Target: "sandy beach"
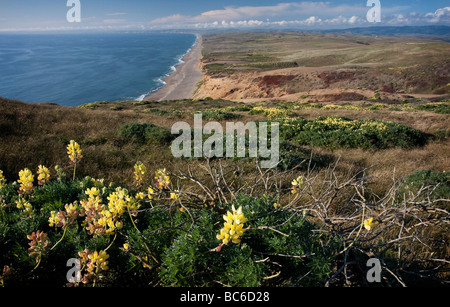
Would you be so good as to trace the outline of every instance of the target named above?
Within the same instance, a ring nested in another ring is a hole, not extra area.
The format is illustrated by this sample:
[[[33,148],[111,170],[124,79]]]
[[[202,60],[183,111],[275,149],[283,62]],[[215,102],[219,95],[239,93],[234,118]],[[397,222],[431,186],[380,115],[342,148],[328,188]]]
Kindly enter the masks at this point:
[[[185,55],[182,59],[184,63],[177,66],[175,71],[163,80],[167,83],[162,88],[144,98],[145,101],[155,101],[170,100],[187,99],[191,97],[195,91],[198,83],[204,75],[200,69],[199,64],[202,54],[202,39],[201,35],[197,35],[197,40],[195,45],[188,54]]]

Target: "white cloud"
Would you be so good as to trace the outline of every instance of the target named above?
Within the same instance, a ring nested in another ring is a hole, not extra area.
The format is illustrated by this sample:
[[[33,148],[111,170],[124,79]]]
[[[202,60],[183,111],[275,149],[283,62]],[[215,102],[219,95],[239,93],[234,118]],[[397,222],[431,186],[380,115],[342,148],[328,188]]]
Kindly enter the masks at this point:
[[[286,25],[285,21],[291,21],[302,24],[314,24],[318,23],[320,18],[336,16],[346,13],[351,12],[356,15],[365,15],[368,7],[364,7],[365,3],[357,6],[341,5],[334,6],[329,2],[304,2],[299,2],[281,3],[271,6],[254,6],[232,7],[225,7],[224,9],[207,11],[195,16],[186,16],[178,14],[152,20],[149,24],[158,25],[171,23],[174,24],[189,24],[218,26],[217,22],[225,27],[243,25],[241,26],[256,25],[262,26],[270,23],[269,18],[273,19],[282,18],[282,20],[274,21],[275,24]]]
[[[222,9],[206,11],[196,16],[187,16],[178,14],[156,19],[149,22],[150,25],[158,27],[177,27],[215,28],[262,27],[273,26],[277,27],[300,26],[310,27],[327,26],[355,26],[367,24],[366,15],[369,8],[364,0],[358,5],[339,4],[323,1],[319,2],[307,1],[301,2],[293,2],[281,3],[270,6],[251,6],[233,7],[229,6]],[[382,16],[388,24],[397,24],[408,23],[410,17],[399,13],[408,9],[408,7],[402,6],[394,6],[392,7],[382,7]],[[442,20],[442,16],[448,14],[439,10],[426,18],[428,21]],[[420,18],[425,19],[425,15],[421,14]]]
[[[349,24],[354,24],[358,21],[358,17],[357,16],[353,16],[349,18],[348,21]]]
[[[409,12],[387,16],[382,17],[383,22],[389,25],[428,25],[433,24],[450,25],[450,7],[445,7],[443,8],[438,8],[435,12],[425,13]]]
[[[429,13],[425,15],[428,19],[429,17],[429,22],[434,23],[441,22],[439,21],[444,21],[449,22],[450,20],[450,7],[444,7],[446,8],[441,8],[437,10],[433,13]]]
[[[179,14],[175,14],[169,16],[155,19],[150,22],[150,24],[158,25],[159,24],[164,24],[183,23],[190,22],[188,17]]]

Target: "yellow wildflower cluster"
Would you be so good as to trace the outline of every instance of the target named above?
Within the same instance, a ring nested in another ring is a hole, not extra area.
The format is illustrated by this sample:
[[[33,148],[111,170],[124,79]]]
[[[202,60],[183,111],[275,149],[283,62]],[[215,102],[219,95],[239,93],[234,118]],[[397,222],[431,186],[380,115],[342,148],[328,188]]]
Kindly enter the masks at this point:
[[[71,162],[75,164],[83,158],[82,153],[82,152],[78,143],[73,140],[72,139],[67,147],[67,153]]]
[[[168,189],[171,182],[170,178],[166,173],[166,169],[158,169],[155,173],[156,185],[158,188],[163,189]]]
[[[89,232],[91,234],[95,236],[102,236],[105,232],[105,228],[97,222],[102,217],[101,213],[105,208],[104,204],[102,204],[102,200],[99,195],[100,192],[98,188],[94,187],[86,190],[84,194],[88,195],[88,199],[81,200],[81,206],[82,208],[80,214],[82,216],[86,216],[85,219],[86,228]]]
[[[31,171],[27,168],[25,168],[19,172],[19,178],[18,182],[20,183],[19,193],[22,194],[28,194],[32,192],[34,188],[33,184],[34,178],[34,176]]]
[[[107,199],[109,200],[108,207],[110,212],[114,215],[123,215],[125,212],[125,210],[129,210],[131,212],[135,212],[139,208],[139,204],[132,197],[128,195],[128,191],[126,189],[118,187],[115,191],[109,195]]]
[[[86,249],[78,253],[80,260],[80,264],[82,268],[86,268],[86,273],[82,276],[81,281],[82,283],[86,284],[90,282],[95,282],[102,278],[101,272],[109,269],[108,265],[108,261],[109,255],[103,250],[99,252],[97,251],[91,251]]]
[[[97,222],[100,226],[104,227],[106,235],[110,235],[114,234],[116,230],[120,230],[123,226],[123,222],[119,220],[117,216],[113,215],[110,211],[104,209],[101,213],[102,217],[99,218]]]
[[[299,176],[291,182],[292,186],[292,192],[293,194],[297,192],[297,190],[302,183],[303,185],[303,177],[301,176]]]
[[[291,111],[283,109],[273,108],[258,107],[254,107],[250,112],[250,114],[262,114],[268,118],[269,119],[271,119],[283,117],[288,117],[293,115],[295,114]]]
[[[145,175],[147,171],[146,167],[145,166],[142,162],[137,162],[134,166],[134,176],[135,180],[134,183],[138,185],[144,183],[145,179]]]
[[[50,215],[48,222],[49,220],[49,226],[51,227],[55,226],[58,227],[62,227],[62,221],[64,218],[65,217],[61,216],[60,212],[55,211],[51,211],[51,217]]]
[[[86,189],[85,194],[88,195],[89,198],[99,198],[100,190],[96,187],[92,187],[94,188],[90,188]]]
[[[140,192],[136,193],[135,199],[138,200],[142,200],[146,198],[146,196],[143,192]]]
[[[386,131],[387,127],[385,122],[373,121],[355,121],[347,120],[343,118],[339,117],[327,117],[322,119],[318,119],[313,122],[308,123],[305,128],[307,130],[323,130],[327,129],[327,130],[331,129],[338,130],[351,130],[355,131],[360,130],[367,130]]]
[[[323,106],[322,110],[323,109],[339,109],[340,107],[339,105],[331,104],[327,105]]]
[[[363,122],[365,123],[361,124],[360,129],[366,129],[364,128],[373,129],[379,131],[386,131],[387,129],[387,128],[386,124],[382,122],[371,121],[369,122]]]
[[[50,181],[50,172],[48,168],[42,165],[40,165],[39,164],[37,173],[38,175],[38,185],[44,185]]]
[[[76,203],[71,203],[73,204],[66,204],[65,207],[65,211],[51,211],[51,215],[49,218],[49,226],[51,227],[55,226],[56,227],[60,227],[64,228],[69,226],[72,225],[78,216],[78,207]]]
[[[218,240],[222,240],[222,243],[225,245],[231,242],[236,243],[240,243],[240,238],[246,230],[242,228],[247,220],[244,215],[242,211],[242,206],[238,208],[238,210],[235,209],[234,204],[232,207],[232,212],[228,211],[226,215],[223,215],[223,219],[225,220],[224,227],[220,231],[220,233],[216,236]]]
[[[1,189],[6,186],[6,180],[3,174],[3,172],[4,171],[0,170],[0,189]]]
[[[102,204],[102,200],[99,195],[100,191],[98,188],[94,187],[85,191],[85,194],[88,195],[88,199],[82,200],[81,203],[83,210],[83,215],[86,215],[85,221],[87,225],[86,229],[95,236],[101,236],[105,234],[112,235],[116,233],[116,231],[122,229],[123,224],[121,217],[126,211],[130,211],[135,215],[139,205],[134,198],[128,195],[128,190],[119,187],[107,197],[108,201],[108,205],[106,206]]]
[[[324,127],[330,127],[334,129],[347,129],[354,130],[356,122],[343,119],[344,118],[336,117],[326,117],[325,119],[317,120],[314,121],[311,125],[310,129],[317,129],[324,125],[326,126]]]
[[[176,190],[175,191],[170,193],[170,198],[174,200],[177,200],[179,197],[179,192],[180,191]]]
[[[15,203],[17,208],[23,210],[23,212],[29,216],[31,216],[32,212],[32,205],[23,198],[21,196]]]

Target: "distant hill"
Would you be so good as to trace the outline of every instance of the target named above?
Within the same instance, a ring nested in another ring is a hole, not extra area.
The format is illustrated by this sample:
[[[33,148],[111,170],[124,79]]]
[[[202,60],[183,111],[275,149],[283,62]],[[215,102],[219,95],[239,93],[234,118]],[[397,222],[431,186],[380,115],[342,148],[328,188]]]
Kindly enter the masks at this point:
[[[206,34],[211,34],[233,32],[294,32],[317,33],[326,33],[363,35],[372,36],[376,35],[379,36],[405,36],[423,38],[437,39],[450,42],[450,26],[442,26],[377,26],[361,27],[338,29],[313,29],[291,28],[250,28],[240,29],[236,28],[228,29],[214,29],[198,31],[199,33]]]
[[[370,27],[363,27],[342,29],[324,30],[319,32],[332,33],[343,33],[363,35],[372,35],[395,36],[408,36],[423,37],[423,36],[436,38],[441,39],[446,41],[450,41],[450,26],[374,26]]]

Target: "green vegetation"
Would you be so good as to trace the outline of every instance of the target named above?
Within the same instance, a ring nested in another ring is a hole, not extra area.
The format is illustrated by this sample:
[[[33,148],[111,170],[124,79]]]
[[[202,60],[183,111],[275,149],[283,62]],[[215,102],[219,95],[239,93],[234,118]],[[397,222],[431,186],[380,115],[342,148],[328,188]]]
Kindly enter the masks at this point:
[[[447,198],[450,193],[450,173],[446,172],[438,172],[431,170],[419,170],[408,175],[405,179],[403,188],[406,190],[416,194],[422,189],[428,190],[433,189],[432,195],[433,199],[443,199]]]
[[[426,137],[423,133],[412,128],[401,124],[376,120],[353,120],[341,117],[327,117],[323,116],[311,121],[302,118],[290,119],[284,118],[276,120],[281,122],[282,129],[280,135],[284,139],[300,145],[305,145],[323,147],[332,149],[344,147],[345,148],[362,148],[367,149],[371,148],[382,149],[398,146],[404,148],[408,148],[414,146],[423,146],[426,141]]]
[[[251,228],[245,232],[245,242],[239,245],[223,246],[219,252],[211,252],[211,246],[204,243],[215,241],[215,230],[213,225],[221,223],[221,218],[209,211],[204,210],[196,225],[191,229],[190,236],[186,237],[183,233],[175,239],[173,244],[164,255],[161,274],[163,283],[169,286],[213,286],[217,284],[232,286],[269,286],[278,284],[281,279],[274,283],[270,282],[272,278],[281,276],[284,286],[314,285],[316,280],[322,279],[330,275],[331,271],[329,264],[341,247],[338,239],[314,234],[313,230],[316,226],[309,223],[296,213],[278,209],[273,206],[274,200],[265,197],[257,198],[239,195],[234,203],[235,207],[242,206]],[[271,254],[296,255],[300,257],[279,257],[276,265],[263,261]],[[302,281],[298,279],[299,273],[304,274],[313,269],[312,279]],[[328,243],[326,249],[320,248],[324,241]],[[278,227],[276,231],[269,229],[273,226]],[[198,276],[195,272],[202,272]]]
[[[165,144],[167,145],[174,138],[170,131],[152,124],[145,123],[141,124],[140,123],[132,122],[133,123],[123,124],[120,128],[120,135],[127,140],[136,142],[141,144],[148,143],[153,143],[162,145]]]
[[[435,112],[441,114],[450,114],[450,103],[446,103],[443,102],[439,103],[433,103],[421,104],[415,107],[416,110],[420,110],[429,111]]]
[[[238,114],[233,114],[235,113],[228,112],[221,110],[216,110],[212,109],[214,110],[205,110],[197,111],[196,113],[202,114],[202,119],[205,120],[210,120],[219,121],[237,119],[240,117]]]

